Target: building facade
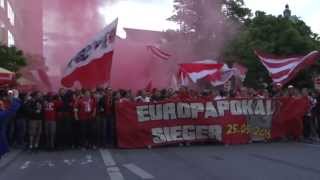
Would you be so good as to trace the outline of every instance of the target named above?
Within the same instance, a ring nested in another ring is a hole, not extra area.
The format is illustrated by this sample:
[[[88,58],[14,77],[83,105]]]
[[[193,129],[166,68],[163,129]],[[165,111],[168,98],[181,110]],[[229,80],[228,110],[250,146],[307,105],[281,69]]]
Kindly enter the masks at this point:
[[[0,0],[0,42],[8,46],[14,46],[23,51],[27,59],[27,67],[23,68],[20,72],[23,76],[25,78],[35,82],[40,89],[49,89],[50,83],[46,80],[42,79],[48,79],[46,72],[48,69],[45,62],[43,51],[43,0]],[[40,79],[39,78],[40,75],[45,76],[44,78]]]
[[[0,0],[0,41],[4,44],[8,45],[9,46],[14,46],[15,44],[16,28],[16,24],[18,24],[20,23],[18,19],[16,19],[16,12],[14,12],[14,8],[12,2],[11,2],[8,0]]]
[[[43,24],[42,20],[43,16],[42,7],[42,0],[0,0],[0,28],[1,26],[0,41],[4,44],[11,46],[15,46],[20,49],[24,51],[26,54],[30,54],[38,56],[43,56]]]

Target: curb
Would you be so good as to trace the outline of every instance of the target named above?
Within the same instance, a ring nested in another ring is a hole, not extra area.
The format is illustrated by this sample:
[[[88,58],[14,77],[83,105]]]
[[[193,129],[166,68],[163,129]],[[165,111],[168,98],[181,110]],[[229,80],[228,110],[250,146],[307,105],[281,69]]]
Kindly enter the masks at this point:
[[[9,166],[9,164],[15,160],[22,151],[23,150],[13,150],[6,155],[0,160],[0,170],[2,170]]]

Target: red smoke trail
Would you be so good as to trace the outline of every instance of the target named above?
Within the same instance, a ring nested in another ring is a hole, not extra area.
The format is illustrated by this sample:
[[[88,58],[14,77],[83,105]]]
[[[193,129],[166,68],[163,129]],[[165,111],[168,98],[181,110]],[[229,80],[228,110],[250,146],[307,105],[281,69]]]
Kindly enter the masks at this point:
[[[93,36],[103,28],[103,18],[98,13],[98,8],[100,4],[100,0],[79,0],[75,1],[55,0],[53,1],[44,1],[43,7],[44,15],[44,35],[45,39],[44,46],[44,52],[48,66],[50,67],[50,73],[59,78],[61,78],[61,70],[67,63],[70,58]],[[59,85],[56,79],[55,83],[55,87],[61,86]]]
[[[104,24],[104,19],[99,15],[98,10],[99,6],[103,4],[98,0],[83,0],[75,2],[58,0],[54,1],[46,1],[44,5],[44,20],[45,24],[44,33],[47,40],[45,46],[45,54],[47,58],[47,62],[50,66],[51,73],[56,74],[61,78],[61,69],[63,69],[71,57],[76,54],[79,49],[83,47],[87,41],[103,28]],[[148,71],[158,72],[159,76],[166,77],[162,74],[167,72],[165,71],[158,62],[153,62],[145,47],[147,44],[130,41],[119,40],[116,44],[115,52],[112,71],[112,86],[116,88],[131,88],[136,89],[145,87],[151,75]],[[155,79],[156,84],[164,86],[165,78],[151,77]]]
[[[49,65],[52,74],[57,74],[61,79],[61,69],[63,69],[72,56],[76,54],[78,50],[84,47],[85,43],[104,27],[105,23],[103,18],[98,11],[99,7],[105,5],[101,0],[80,0],[74,1],[57,0],[53,1],[44,1],[44,35],[46,40],[45,45],[45,56]],[[113,63],[111,84],[115,88],[132,88],[134,89],[145,88],[151,78],[155,87],[166,87],[169,83],[170,76],[177,71],[177,64],[197,60],[203,60],[203,56],[194,53],[195,45],[187,42],[183,37],[180,41],[170,42],[164,46],[164,50],[169,50],[169,53],[175,54],[170,62],[162,62],[152,59],[144,46],[154,42],[144,42],[132,40],[128,41],[120,40],[116,43],[115,51],[115,55]],[[213,58],[218,57],[225,43],[231,36],[232,32],[236,32],[236,26],[222,17],[220,13],[221,7],[217,6],[214,12],[211,8],[203,7],[205,14],[210,21],[202,26],[206,28],[212,28],[215,32],[214,36],[216,43],[210,47],[214,55],[206,58]],[[209,45],[204,43],[199,46],[206,48]],[[135,37],[138,39],[144,39],[144,37]]]

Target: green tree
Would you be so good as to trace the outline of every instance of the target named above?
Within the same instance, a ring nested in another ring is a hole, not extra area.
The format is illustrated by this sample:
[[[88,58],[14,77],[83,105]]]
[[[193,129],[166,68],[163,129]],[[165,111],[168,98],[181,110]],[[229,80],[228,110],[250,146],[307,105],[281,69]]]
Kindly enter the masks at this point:
[[[18,49],[15,47],[9,47],[5,45],[1,44],[0,47],[0,66],[13,72],[18,72],[20,68],[26,66],[26,59],[22,51]]]
[[[243,29],[233,41],[232,40],[226,49],[225,48],[224,58],[237,60],[249,68],[245,84],[254,87],[261,85],[262,84],[258,81],[271,82],[270,78],[267,71],[259,61],[254,52],[255,49],[281,56],[296,55],[302,55],[318,49],[320,48],[319,36],[311,31],[310,27],[305,24],[305,22],[294,16],[288,18],[281,16],[268,15],[262,11],[257,11],[254,18],[247,22]],[[306,71],[301,72],[291,83],[297,86],[304,87],[310,87],[312,84],[312,72],[319,68],[317,63],[316,65]]]
[[[175,0],[175,14],[168,19],[180,25],[180,30],[173,36],[171,31],[169,36],[174,38],[169,39],[172,41],[181,41],[181,43],[191,45],[189,49],[197,58],[211,58],[219,56],[220,51],[223,47],[225,42],[236,33],[236,29],[241,26],[241,24],[246,22],[251,15],[251,11],[244,6],[243,0]]]

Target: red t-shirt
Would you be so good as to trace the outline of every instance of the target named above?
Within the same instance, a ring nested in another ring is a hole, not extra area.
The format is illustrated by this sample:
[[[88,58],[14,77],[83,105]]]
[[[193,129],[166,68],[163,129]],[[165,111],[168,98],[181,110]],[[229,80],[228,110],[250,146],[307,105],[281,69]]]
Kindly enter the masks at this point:
[[[77,106],[77,108],[76,108],[78,111],[79,120],[81,120],[83,121],[92,119],[93,116],[96,111],[96,102],[94,98],[82,98],[78,101]]]
[[[209,95],[207,96],[202,96],[201,99],[205,101],[213,101],[214,97],[213,95]]]
[[[192,99],[189,93],[187,92],[178,92],[177,97],[179,100],[191,100]]]
[[[49,101],[51,102],[47,102],[45,103],[44,112],[45,120],[51,122],[53,122],[57,120],[57,111],[59,104],[59,102],[57,101]]]
[[[60,112],[62,105],[63,107],[63,102],[59,99],[54,101],[55,103],[56,108],[55,106],[56,110],[56,117],[57,121],[60,121],[62,116],[62,113]]]

